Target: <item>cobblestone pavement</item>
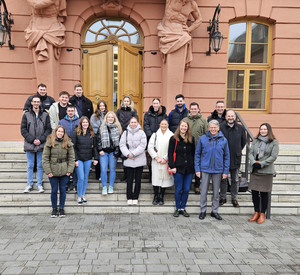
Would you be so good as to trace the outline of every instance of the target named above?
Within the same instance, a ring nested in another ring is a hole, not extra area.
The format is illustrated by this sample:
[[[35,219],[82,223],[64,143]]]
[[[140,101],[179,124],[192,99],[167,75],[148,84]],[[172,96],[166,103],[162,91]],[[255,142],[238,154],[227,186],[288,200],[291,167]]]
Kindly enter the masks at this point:
[[[64,218],[51,218],[47,215],[27,216],[0,216],[0,274],[131,274],[225,274],[300,274],[300,216],[274,216],[264,224],[260,225],[247,222],[248,216],[224,215],[224,221],[218,221],[209,216],[201,222],[195,214],[189,218],[180,217],[175,218],[170,215],[143,214],[137,215],[123,214],[109,215],[70,215]]]

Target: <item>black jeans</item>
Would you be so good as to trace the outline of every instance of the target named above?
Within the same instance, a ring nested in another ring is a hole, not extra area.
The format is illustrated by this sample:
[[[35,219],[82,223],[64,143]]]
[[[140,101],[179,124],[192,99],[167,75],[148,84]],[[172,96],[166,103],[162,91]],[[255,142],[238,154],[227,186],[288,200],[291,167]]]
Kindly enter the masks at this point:
[[[143,166],[134,168],[130,167],[126,167],[127,173],[127,200],[131,199],[132,200],[137,200],[139,196],[141,187],[141,181],[143,169]],[[134,191],[132,191],[133,189],[133,179],[135,179],[135,182]]]
[[[267,209],[268,203],[268,192],[261,192],[253,190],[252,191],[252,199],[254,206],[255,212],[265,213]],[[261,205],[261,210],[260,208]]]

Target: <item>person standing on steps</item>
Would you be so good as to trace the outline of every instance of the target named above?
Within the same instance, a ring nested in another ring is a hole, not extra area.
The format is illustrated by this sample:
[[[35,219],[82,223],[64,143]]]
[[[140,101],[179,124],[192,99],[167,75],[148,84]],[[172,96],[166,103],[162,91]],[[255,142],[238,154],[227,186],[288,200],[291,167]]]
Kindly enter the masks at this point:
[[[176,130],[181,120],[187,116],[189,111],[188,110],[185,105],[184,96],[185,95],[179,94],[175,96],[176,103],[175,108],[170,112],[168,117],[169,119],[169,129],[174,133]]]
[[[216,103],[216,108],[207,119],[208,123],[209,122],[212,120],[216,120],[218,121],[220,125],[227,120],[225,119],[226,113],[225,104],[223,100],[218,100]]]

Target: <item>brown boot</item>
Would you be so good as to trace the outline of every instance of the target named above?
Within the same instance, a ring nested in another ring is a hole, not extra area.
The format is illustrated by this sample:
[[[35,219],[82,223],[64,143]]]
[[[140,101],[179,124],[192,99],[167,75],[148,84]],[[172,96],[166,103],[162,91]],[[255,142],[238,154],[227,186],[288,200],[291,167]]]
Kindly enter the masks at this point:
[[[253,222],[257,221],[260,216],[260,213],[259,212],[255,212],[253,216],[253,217],[248,220],[249,222]]]
[[[264,223],[265,221],[265,214],[263,213],[262,212],[257,220],[257,223],[260,224]]]

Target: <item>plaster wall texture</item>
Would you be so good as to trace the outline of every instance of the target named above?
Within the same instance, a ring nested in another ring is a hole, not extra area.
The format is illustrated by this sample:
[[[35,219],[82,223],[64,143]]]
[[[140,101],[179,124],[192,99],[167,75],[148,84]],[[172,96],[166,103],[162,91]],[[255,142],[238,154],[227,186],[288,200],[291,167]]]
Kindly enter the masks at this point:
[[[253,114],[240,112],[253,133],[256,134],[258,126],[263,122],[269,122],[274,128],[275,134],[281,143],[299,144],[300,128],[300,35],[300,2],[296,0],[247,0],[243,1],[227,0],[213,0],[208,2],[204,0],[196,0],[203,18],[202,26],[192,32],[193,42],[193,59],[190,69],[186,71],[183,88],[187,105],[194,100],[199,103],[202,113],[206,117],[214,110],[215,102],[226,97],[226,76],[229,24],[232,20],[244,18],[255,18],[273,24],[271,78],[269,113],[265,114]],[[143,104],[144,112],[148,109],[153,97],[162,97],[162,64],[158,47],[157,26],[164,14],[165,1],[161,0],[148,1],[144,0],[120,0],[121,7],[111,8],[102,6],[103,1],[89,0],[67,0],[66,37],[66,42],[61,54],[60,60],[59,91],[48,91],[48,94],[58,100],[58,93],[62,90],[68,90],[72,95],[74,84],[81,81],[81,33],[86,23],[93,17],[120,17],[131,21],[141,28],[144,36]],[[31,10],[26,0],[11,0],[7,2],[8,9],[12,14],[15,23],[12,27],[12,43],[16,46],[14,51],[9,50],[6,43],[0,51],[0,140],[22,140],[20,133],[20,123],[22,115],[22,108],[27,97],[36,91],[37,81],[33,62],[32,53],[27,47],[24,30],[29,25]],[[204,54],[208,48],[208,35],[206,29],[216,7],[220,3],[222,7],[220,18],[220,30],[224,36],[222,48],[218,53],[208,57]],[[162,102],[169,112],[174,107],[175,101]],[[72,47],[71,53],[65,50]],[[152,55],[153,50],[159,54]],[[174,98],[175,94],[167,97]]]

